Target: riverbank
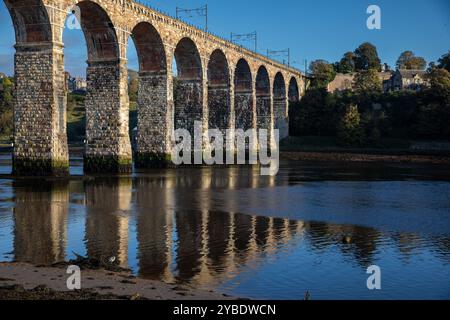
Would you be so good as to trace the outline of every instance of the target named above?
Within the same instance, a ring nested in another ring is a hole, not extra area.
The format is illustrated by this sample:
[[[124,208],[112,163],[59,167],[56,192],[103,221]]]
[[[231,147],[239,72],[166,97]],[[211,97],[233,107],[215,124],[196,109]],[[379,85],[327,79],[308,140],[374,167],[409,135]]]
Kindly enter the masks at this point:
[[[426,164],[450,165],[450,156],[446,155],[409,154],[388,154],[382,153],[378,154],[372,153],[345,152],[341,151],[340,152],[322,151],[311,152],[307,151],[282,151],[280,154],[280,158],[284,160],[299,161],[316,161],[348,162],[352,163],[359,162],[388,163],[403,163]]]
[[[130,271],[122,270],[111,271],[104,269],[81,269],[81,284],[82,290],[72,291],[67,290],[66,282],[70,274],[66,273],[67,268],[63,265],[46,267],[42,266],[35,266],[25,263],[0,263],[0,300],[122,300],[234,300],[229,296],[212,291],[197,289],[191,287],[157,281],[143,279],[133,276]]]

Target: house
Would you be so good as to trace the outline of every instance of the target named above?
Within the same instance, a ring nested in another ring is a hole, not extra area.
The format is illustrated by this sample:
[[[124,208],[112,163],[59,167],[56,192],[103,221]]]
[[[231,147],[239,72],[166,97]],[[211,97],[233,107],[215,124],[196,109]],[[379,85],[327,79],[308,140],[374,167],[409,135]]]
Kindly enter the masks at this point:
[[[80,77],[71,77],[69,73],[67,71],[66,74],[67,88],[69,92],[86,91],[87,85],[86,80]]]
[[[391,79],[389,85],[389,91],[411,90],[418,91],[429,85],[429,84],[426,78],[426,71],[422,70],[396,70]]]

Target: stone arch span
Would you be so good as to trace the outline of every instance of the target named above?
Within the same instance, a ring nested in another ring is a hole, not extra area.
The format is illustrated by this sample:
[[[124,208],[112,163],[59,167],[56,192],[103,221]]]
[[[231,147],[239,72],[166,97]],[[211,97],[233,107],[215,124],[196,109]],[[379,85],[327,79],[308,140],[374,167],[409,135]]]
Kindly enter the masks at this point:
[[[126,59],[121,58],[121,49],[115,26],[105,9],[95,2],[86,0],[76,3],[80,10],[81,18],[80,24],[86,39],[88,54],[88,66],[86,71],[87,83],[87,91],[85,103],[86,113],[86,144],[84,160],[84,172],[130,172],[132,167],[132,155],[129,134],[128,74]]]
[[[65,121],[66,98],[64,68],[63,62],[64,58],[62,45],[53,42],[52,23],[47,9],[41,0],[4,0],[14,26],[16,40],[14,60],[15,85],[14,104],[14,140],[13,163],[13,175],[67,175],[69,162]]]
[[[194,137],[194,121],[203,122],[203,106],[204,102],[203,89],[203,74],[201,58],[196,45],[190,38],[182,38],[177,45],[174,54],[177,70],[177,74],[174,80],[174,95],[175,129],[185,129]]]
[[[300,99],[300,94],[299,87],[297,81],[295,77],[292,77],[290,80],[288,90],[288,95],[289,103],[294,103],[299,101]]]
[[[274,127],[279,130],[280,136],[281,139],[286,137],[288,134],[287,109],[288,108],[287,104],[286,83],[283,74],[279,71],[275,76],[274,80],[273,89],[273,98],[274,120]]]
[[[253,101],[254,97],[253,92],[253,84],[252,75],[250,67],[248,63],[245,59],[240,59],[237,64],[235,70],[234,78],[235,94],[235,129],[241,129],[245,131],[253,128]]]
[[[138,108],[138,118],[136,142],[136,146],[135,165],[140,168],[163,166],[167,165],[168,156],[170,153],[170,126],[168,120],[168,116],[170,113],[170,107],[168,103],[168,72],[165,48],[161,37],[158,31],[154,26],[147,22],[140,22],[132,29],[131,36],[136,48],[139,64]]]
[[[229,65],[226,56],[221,50],[217,49],[211,54],[208,66],[208,95],[209,127],[211,129],[218,129],[223,131],[223,132],[231,126],[230,122],[231,120],[230,92],[230,78]]]
[[[267,69],[262,65],[258,70],[256,80],[256,103],[257,125],[257,129],[270,129],[271,125],[271,116],[272,112],[271,101],[271,88],[269,75]]]

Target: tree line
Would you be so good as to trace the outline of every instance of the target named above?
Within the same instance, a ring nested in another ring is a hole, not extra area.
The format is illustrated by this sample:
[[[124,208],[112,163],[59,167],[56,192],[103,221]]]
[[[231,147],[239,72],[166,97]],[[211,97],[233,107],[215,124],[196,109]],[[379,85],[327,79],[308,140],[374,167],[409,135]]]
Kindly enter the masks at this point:
[[[310,63],[311,84],[301,101],[292,105],[290,109],[290,134],[296,136],[327,136],[336,138],[338,144],[351,147],[380,146],[383,138],[450,140],[450,51],[442,56],[438,61],[429,64],[426,74],[429,86],[419,91],[411,91],[383,92],[379,73],[383,68],[375,46],[369,43],[364,43],[354,51],[345,53],[342,59],[334,64],[323,60],[317,60]],[[396,64],[397,69],[416,70],[424,70],[427,66],[425,59],[418,57],[411,51],[405,51],[400,56]],[[336,73],[355,73],[352,89],[329,93],[327,89],[328,84],[334,79]],[[383,69],[389,69],[386,64]]]

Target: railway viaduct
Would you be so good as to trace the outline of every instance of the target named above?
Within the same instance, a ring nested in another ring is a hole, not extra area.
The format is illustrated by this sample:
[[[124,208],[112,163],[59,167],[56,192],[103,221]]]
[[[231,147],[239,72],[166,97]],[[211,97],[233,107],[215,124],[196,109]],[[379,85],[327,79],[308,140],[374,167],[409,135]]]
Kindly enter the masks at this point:
[[[193,131],[194,121],[202,121],[204,129],[238,129],[279,128],[281,137],[288,136],[288,103],[300,99],[303,78],[299,71],[282,64],[140,4],[130,0],[98,0],[86,1],[64,0],[4,0],[12,18],[16,37],[15,52],[14,137],[13,173],[17,175],[61,175],[68,173],[68,149],[66,127],[66,103],[67,91],[65,78],[63,33],[68,13],[75,7],[80,13],[80,24],[85,36],[88,55],[87,67],[86,124],[86,147],[84,157],[85,171],[116,173],[130,171],[133,157],[129,134],[129,118],[127,50],[128,38],[133,38],[139,61],[138,126],[134,159],[137,167],[158,166],[170,160],[174,130],[181,128]],[[176,62],[177,76],[172,75],[174,57]]]

